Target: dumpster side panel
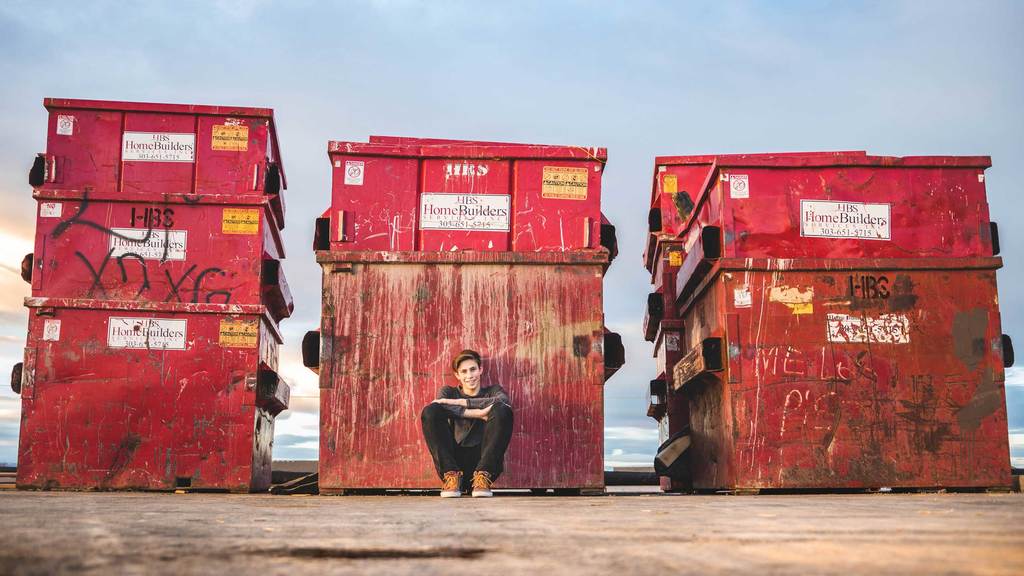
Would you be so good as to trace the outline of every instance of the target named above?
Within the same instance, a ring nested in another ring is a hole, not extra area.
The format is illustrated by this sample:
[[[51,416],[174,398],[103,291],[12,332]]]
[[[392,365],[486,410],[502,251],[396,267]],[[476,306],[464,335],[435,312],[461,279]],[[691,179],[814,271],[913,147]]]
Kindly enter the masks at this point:
[[[511,230],[512,196],[510,189],[509,162],[494,160],[424,159],[422,163],[423,181],[419,199],[418,248],[424,251],[479,250],[508,251]],[[448,212],[457,213],[449,216],[442,215]],[[477,218],[476,213],[487,214]],[[464,211],[460,216],[456,211]]]
[[[847,271],[793,270],[723,271],[715,281],[724,300],[716,304],[717,316],[736,315],[727,332],[728,366],[714,379],[688,389],[697,436],[696,481],[701,488],[986,487],[1009,485],[1007,426],[999,319],[994,270],[908,270],[878,268]],[[695,336],[710,332],[712,307],[695,302],[686,315],[687,325]],[[711,431],[732,427],[733,450],[723,448],[723,435]],[[723,463],[734,472],[722,475]],[[699,446],[706,436],[711,446]]]
[[[598,487],[603,485],[603,382],[601,265],[543,265],[470,262],[460,264],[355,264],[349,272],[325,267],[324,300],[325,327],[332,328],[330,369],[321,370],[320,488],[326,492],[354,488],[437,488],[438,482],[420,429],[420,411],[434,398],[440,386],[456,384],[448,363],[463,348],[474,348],[484,356],[484,385],[501,384],[509,393],[515,413],[515,430],[498,486],[508,488],[545,487]]]
[[[258,304],[260,300],[260,265],[265,252],[268,257],[280,254],[267,219],[266,204],[219,205],[158,202],[116,202],[92,199],[50,198],[40,201],[33,278],[33,295],[66,298],[101,298],[127,301]]]
[[[339,155],[332,155],[332,198],[330,242],[333,250],[377,250],[406,251],[415,249],[418,211],[419,163],[417,159]]]
[[[871,167],[834,167],[805,169],[721,168],[718,180],[726,190],[725,235],[725,254],[732,257],[852,258],[959,257],[992,255],[983,168]],[[742,175],[742,184],[733,181]],[[736,187],[741,185],[744,191],[737,193]]]
[[[24,399],[19,448],[18,487],[40,488],[107,489],[171,489],[178,485],[235,491],[253,490],[254,410],[253,390],[259,359],[258,316],[83,308],[34,308],[29,327],[29,344],[35,358],[33,395]]]
[[[56,174],[42,187],[48,189],[90,189],[100,194],[171,193],[261,195],[268,161],[278,162],[270,110],[239,109],[240,116],[224,114],[230,110],[168,105],[142,105],[124,102],[91,103],[55,101],[46,103],[49,111],[47,154],[56,160]]]
[[[594,161],[519,160],[514,163],[515,183],[515,212],[513,221],[512,248],[522,252],[545,251],[560,251],[600,247],[600,205],[603,162]]]

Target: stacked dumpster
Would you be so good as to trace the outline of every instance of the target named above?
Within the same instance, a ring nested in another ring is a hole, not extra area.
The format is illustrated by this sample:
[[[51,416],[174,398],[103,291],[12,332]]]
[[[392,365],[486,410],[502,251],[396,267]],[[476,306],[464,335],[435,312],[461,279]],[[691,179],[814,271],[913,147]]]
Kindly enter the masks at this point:
[[[1001,332],[995,271],[1001,267],[995,223],[990,222],[985,190],[986,157],[874,157],[863,152],[657,157],[646,263],[657,289],[648,310],[648,336],[663,339],[658,351],[661,387],[654,390],[651,413],[664,421],[665,434],[688,426],[692,443],[688,454],[693,488],[713,490],[878,488],[991,488],[1011,485],[1003,369],[1012,363],[1012,345]],[[678,330],[678,349],[669,348],[668,330]]]
[[[603,383],[623,362],[621,338],[603,328],[602,277],[615,252],[614,230],[600,214],[601,179],[606,160],[605,149],[372,136],[369,142],[329,142],[328,150],[333,173],[331,206],[317,222],[315,250],[323,271],[323,310],[320,332],[307,335],[304,345],[306,365],[319,371],[321,408],[319,486],[322,494],[389,489],[435,489],[440,485],[420,429],[420,413],[443,385],[457,385],[448,363],[464,347],[483,354],[483,387],[499,383],[508,391],[515,414],[514,432],[497,487],[586,491],[603,491]]]
[[[33,293],[25,302],[30,314],[24,362],[16,367],[11,383],[22,398],[17,484],[21,488],[92,489],[211,489],[241,492],[265,490],[269,486],[274,417],[288,406],[289,388],[277,375],[279,322],[291,314],[293,303],[281,266],[285,182],[273,117],[270,109],[48,99],[47,151],[37,156],[29,177],[38,206],[34,252],[25,257],[21,270]]]

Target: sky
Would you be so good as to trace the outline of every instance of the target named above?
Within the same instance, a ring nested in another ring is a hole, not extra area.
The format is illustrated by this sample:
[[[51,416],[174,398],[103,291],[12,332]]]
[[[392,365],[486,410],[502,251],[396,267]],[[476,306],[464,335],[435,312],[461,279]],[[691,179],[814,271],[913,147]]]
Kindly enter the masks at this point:
[[[274,107],[289,184],[285,269],[297,303],[294,316],[283,323],[282,374],[293,386],[292,409],[278,417],[275,459],[315,459],[317,452],[317,377],[302,367],[298,346],[305,331],[318,327],[320,271],[311,254],[312,222],[329,203],[328,140],[364,140],[370,133],[608,147],[609,159],[603,178],[602,210],[617,228],[620,254],[605,278],[605,324],[623,335],[628,363],[606,386],[606,465],[650,465],[657,442],[656,423],[645,416],[647,383],[654,375],[653,347],[642,340],[641,323],[650,280],[641,262],[654,157],[659,155],[861,149],[877,155],[991,155],[993,164],[986,178],[991,215],[1000,225],[1004,266],[998,275],[1003,331],[1024,341],[1024,304],[1019,286],[1024,268],[1024,231],[1013,226],[1024,210],[1012,197],[1019,191],[1015,165],[1024,155],[1024,41],[1024,3],[975,1],[795,2],[472,2],[380,0],[367,2],[227,1],[205,2],[3,2],[0,9],[0,201],[6,208],[0,212],[0,371],[20,360],[28,317],[21,300],[30,292],[18,275],[19,260],[32,248],[35,206],[26,176],[35,153],[45,150],[46,113],[40,102],[48,97]],[[1024,369],[1009,369],[1006,384],[1012,456],[1016,466],[1024,466]],[[20,400],[5,386],[0,389],[0,462],[16,461]]]

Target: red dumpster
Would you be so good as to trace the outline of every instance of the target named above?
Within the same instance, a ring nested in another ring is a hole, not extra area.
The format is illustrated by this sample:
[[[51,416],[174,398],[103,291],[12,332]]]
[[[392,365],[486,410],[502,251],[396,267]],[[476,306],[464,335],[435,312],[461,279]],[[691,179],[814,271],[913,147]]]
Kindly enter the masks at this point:
[[[166,303],[124,303],[96,300],[29,298],[26,303],[31,311],[21,390],[22,410],[17,482],[18,488],[65,489],[171,489],[183,487],[244,492],[265,490],[270,484],[274,416],[288,406],[288,387],[276,377],[277,349],[282,339],[262,306]]]
[[[324,270],[321,354],[317,362],[321,385],[320,491],[328,494],[360,489],[437,489],[439,483],[420,430],[420,412],[442,385],[454,383],[447,363],[461,348],[476,348],[484,357],[484,386],[498,382],[508,391],[515,410],[515,430],[498,487],[603,490],[603,383],[621,361],[621,341],[603,328],[602,279],[610,251],[602,246],[600,179],[606,156],[603,149],[374,137],[370,143],[331,142],[328,148],[334,171],[333,206],[320,222],[317,258]]]
[[[280,268],[276,263],[285,253],[266,198],[222,195],[187,202],[182,195],[158,195],[134,194],[127,198],[83,191],[39,190],[35,194],[39,204],[31,278],[34,296],[162,302],[268,304],[276,321],[290,315],[293,305],[283,273],[264,273],[265,268]]]
[[[673,388],[688,399],[693,440],[690,458],[696,489],[927,487],[993,487],[1010,485],[1003,364],[1005,336],[1001,336],[995,273],[1002,261],[995,257],[983,182],[987,158],[882,158],[855,156],[835,162],[819,158],[751,159],[714,165],[683,236],[687,254],[676,278],[676,301],[683,323],[683,357],[673,368]],[[733,197],[729,176],[743,172],[749,192]],[[766,197],[754,202],[757,190]]]
[[[269,195],[278,227],[284,226],[284,203],[280,191],[285,185],[272,109],[262,108],[123,102],[46,98],[43,103],[49,112],[46,152],[38,157],[32,172],[32,185],[41,190],[66,189],[124,196],[161,194],[188,195],[196,199],[210,195],[253,196]]]
[[[34,289],[25,304],[32,310],[24,364],[17,366],[11,381],[23,396],[17,486],[25,488],[114,489],[172,489],[178,487],[259,492],[269,485],[274,416],[288,406],[289,387],[277,376],[278,322],[291,314],[293,303],[280,262],[284,255],[279,231],[283,214],[279,191],[284,186],[271,110],[46,99],[50,115],[47,152],[39,156],[29,176],[38,205],[35,251],[24,260],[21,273]]]

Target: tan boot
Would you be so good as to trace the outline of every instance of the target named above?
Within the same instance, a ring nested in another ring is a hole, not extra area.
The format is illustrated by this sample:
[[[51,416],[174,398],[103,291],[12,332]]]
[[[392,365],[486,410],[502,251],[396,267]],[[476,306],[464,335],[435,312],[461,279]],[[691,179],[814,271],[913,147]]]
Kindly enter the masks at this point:
[[[440,496],[443,498],[456,498],[461,497],[461,481],[463,475],[461,471],[449,471],[444,474]]]
[[[490,474],[485,471],[475,471],[472,480],[472,498],[487,497],[493,497],[492,486],[492,480]]]

